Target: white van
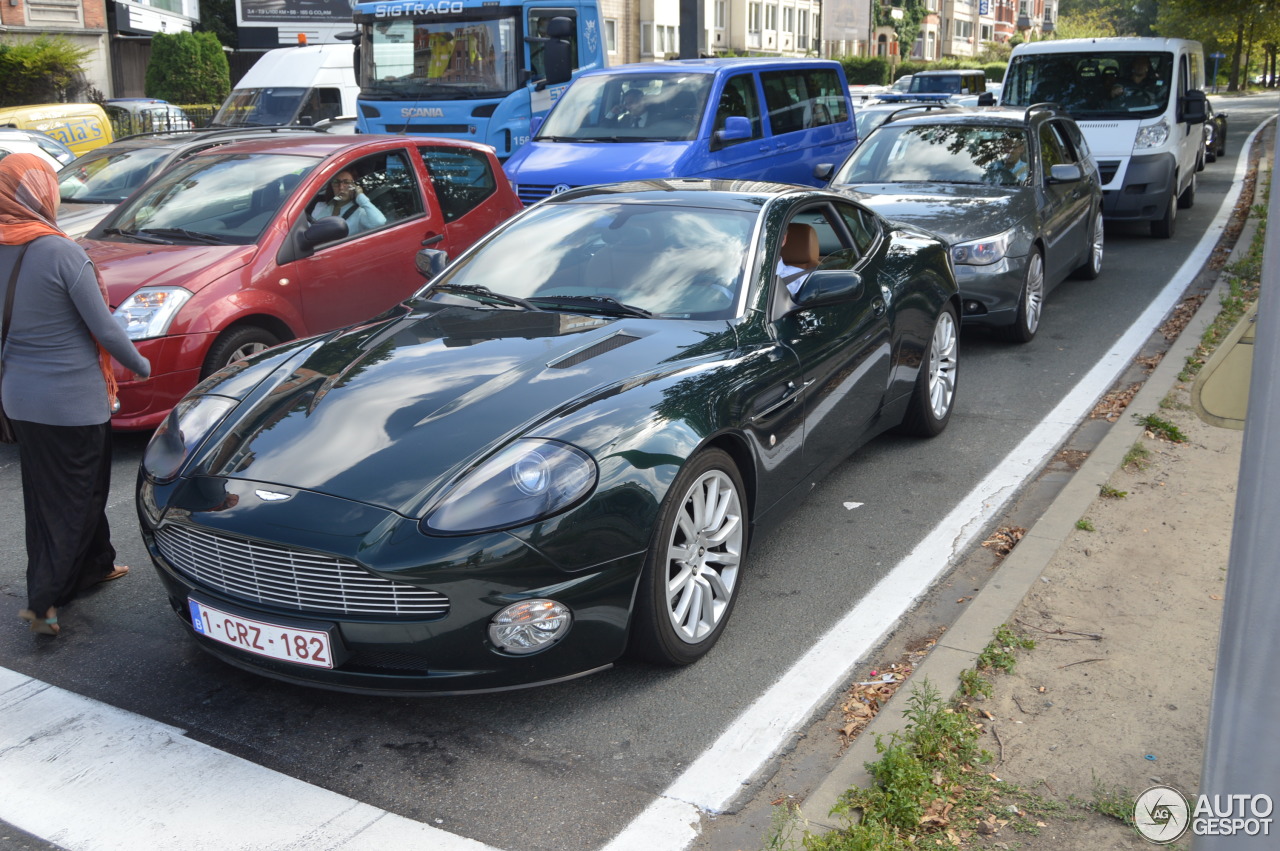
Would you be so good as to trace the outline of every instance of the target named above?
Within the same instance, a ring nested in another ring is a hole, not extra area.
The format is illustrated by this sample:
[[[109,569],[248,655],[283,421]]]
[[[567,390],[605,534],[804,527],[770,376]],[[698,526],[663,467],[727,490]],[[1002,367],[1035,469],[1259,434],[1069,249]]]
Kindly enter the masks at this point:
[[[356,116],[356,99],[359,91],[354,68],[354,46],[347,43],[303,46],[277,49],[266,52],[236,85],[210,124],[215,127],[311,125],[324,120]]]
[[[1102,174],[1105,218],[1121,221],[1149,221],[1152,236],[1165,238],[1173,236],[1177,209],[1193,206],[1197,173],[1204,165],[1203,123],[1206,119],[1203,52],[1199,42],[1169,38],[1100,38],[1056,40],[1020,44],[1013,50],[1001,94],[1001,105],[1019,107],[1046,102],[1058,104],[1076,120]]]

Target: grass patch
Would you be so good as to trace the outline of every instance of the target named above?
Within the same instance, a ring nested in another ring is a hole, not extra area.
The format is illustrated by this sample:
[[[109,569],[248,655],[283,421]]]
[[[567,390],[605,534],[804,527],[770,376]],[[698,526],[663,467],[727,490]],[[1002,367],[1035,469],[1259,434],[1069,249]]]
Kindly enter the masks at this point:
[[[1180,394],[1178,390],[1174,389],[1169,391],[1159,403],[1159,407],[1164,410],[1191,411],[1192,406],[1181,400]]]
[[[1098,778],[1095,773],[1093,780],[1093,800],[1084,806],[1088,809],[1113,818],[1131,827],[1134,827],[1133,812],[1136,796],[1126,788],[1119,786],[1109,786]]]
[[[1016,662],[1015,650],[1033,650],[1036,644],[1033,639],[1019,635],[1003,624],[995,630],[995,637],[984,649],[978,658],[976,664],[979,671],[999,670],[1009,673],[1013,672]]]
[[[1096,528],[1093,523],[1089,518],[1082,518],[1077,520],[1074,527],[1078,530],[1090,532],[1095,532]]]
[[[1154,414],[1144,415],[1133,414],[1134,418],[1153,436],[1175,443],[1187,443],[1187,437],[1175,424]]]
[[[979,695],[986,697],[992,696],[993,687],[991,682],[975,669],[967,669],[960,674],[960,693],[965,697],[975,697]]]
[[[1098,491],[1101,498],[1108,499],[1122,499],[1128,496],[1127,491],[1117,489],[1108,484],[1103,484]]]
[[[1129,449],[1122,460],[1122,468],[1126,469],[1143,470],[1148,466],[1150,457],[1150,450],[1141,441],[1137,441]]]

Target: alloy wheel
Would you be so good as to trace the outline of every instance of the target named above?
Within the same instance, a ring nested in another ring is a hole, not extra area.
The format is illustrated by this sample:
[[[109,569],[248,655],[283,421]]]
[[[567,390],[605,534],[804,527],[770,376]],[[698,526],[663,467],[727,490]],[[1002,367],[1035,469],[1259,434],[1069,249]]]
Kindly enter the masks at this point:
[[[729,610],[737,583],[745,532],[741,498],[732,479],[724,471],[712,469],[700,476],[692,485],[681,503],[667,548],[665,594],[667,612],[676,635],[685,643],[696,644],[714,632]]]

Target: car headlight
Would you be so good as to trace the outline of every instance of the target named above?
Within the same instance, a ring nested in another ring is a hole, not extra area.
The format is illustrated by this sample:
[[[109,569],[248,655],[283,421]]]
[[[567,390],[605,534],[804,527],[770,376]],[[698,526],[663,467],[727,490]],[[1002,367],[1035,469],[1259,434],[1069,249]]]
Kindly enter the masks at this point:
[[[138,340],[164,336],[167,332],[172,321],[180,309],[192,296],[191,291],[178,287],[143,287],[127,298],[115,309],[114,316],[131,340]]]
[[[551,516],[575,505],[591,492],[598,478],[596,463],[588,454],[571,445],[545,439],[522,439],[513,443],[474,469],[445,494],[421,522],[422,530],[429,534],[460,535],[514,527]]]
[[[1169,125],[1165,119],[1161,119],[1157,123],[1140,127],[1137,133],[1134,148],[1143,149],[1159,147],[1165,144],[1169,135]]]
[[[1007,231],[998,235],[981,239],[957,243],[951,247],[951,256],[954,263],[966,265],[989,265],[1002,260],[1005,256],[1012,238],[1012,231]]]
[[[145,473],[160,484],[173,480],[191,455],[210,432],[239,403],[235,399],[213,395],[187,396],[176,405],[152,436],[143,457],[142,466]]]

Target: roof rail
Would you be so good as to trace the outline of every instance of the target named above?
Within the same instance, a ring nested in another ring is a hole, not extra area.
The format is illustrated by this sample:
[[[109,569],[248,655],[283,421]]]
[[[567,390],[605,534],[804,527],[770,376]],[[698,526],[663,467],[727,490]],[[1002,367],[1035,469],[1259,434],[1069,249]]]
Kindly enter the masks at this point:
[[[256,126],[198,127],[173,129],[132,134],[126,136],[118,137],[115,141],[182,134],[204,133],[209,134],[223,133],[227,134],[254,131],[274,132],[279,131],[309,131],[321,133],[328,133],[327,127],[317,127],[310,125],[262,125]]]
[[[951,113],[957,113],[962,111],[963,107],[956,106],[955,104],[941,103],[915,103],[895,110],[888,115],[880,124],[886,124],[900,117],[905,113],[918,112],[927,113],[933,111],[945,111]]]

